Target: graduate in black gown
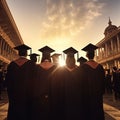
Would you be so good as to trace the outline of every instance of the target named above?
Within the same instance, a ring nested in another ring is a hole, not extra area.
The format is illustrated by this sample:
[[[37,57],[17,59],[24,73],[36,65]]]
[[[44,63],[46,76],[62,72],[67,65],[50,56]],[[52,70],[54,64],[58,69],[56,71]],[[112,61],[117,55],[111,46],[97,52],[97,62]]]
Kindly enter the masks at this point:
[[[35,82],[34,91],[34,110],[33,108],[34,116],[34,120],[46,120],[50,119],[49,114],[50,113],[49,108],[49,91],[50,79],[52,75],[52,74],[56,68],[56,66],[51,62],[51,58],[50,54],[55,51],[53,49],[47,46],[44,47],[38,50],[41,52],[42,52],[42,56],[41,63],[36,67],[38,67],[37,72],[37,76],[36,76],[37,78]]]
[[[8,111],[7,120],[30,120],[31,110],[31,105],[32,95],[31,97],[32,90],[32,86],[34,78],[35,64],[30,60],[26,58],[27,54],[27,50],[31,49],[31,48],[24,44],[21,45],[14,48],[16,50],[18,50],[19,57],[15,60],[13,61],[8,65],[7,72],[5,80],[6,88],[7,86],[7,91],[8,95],[9,103]]]
[[[86,56],[88,59],[87,63],[86,61],[82,66],[80,66],[79,76],[81,87],[81,98],[82,102],[81,106],[82,110],[81,119],[84,120],[105,120],[104,116],[103,103],[103,95],[105,91],[105,82],[104,84],[105,78],[105,73],[103,68],[101,64],[100,64],[95,61],[94,60],[94,52],[98,47],[90,43],[85,47],[82,50],[86,52],[87,52]]]
[[[80,111],[79,106],[80,102],[79,95],[79,81],[77,79],[77,70],[76,61],[74,55],[79,52],[78,51],[71,47],[63,51],[67,56],[66,61],[66,65],[63,67],[58,68],[56,72],[54,73],[51,86],[51,101],[52,119],[55,120],[75,120],[80,119]]]

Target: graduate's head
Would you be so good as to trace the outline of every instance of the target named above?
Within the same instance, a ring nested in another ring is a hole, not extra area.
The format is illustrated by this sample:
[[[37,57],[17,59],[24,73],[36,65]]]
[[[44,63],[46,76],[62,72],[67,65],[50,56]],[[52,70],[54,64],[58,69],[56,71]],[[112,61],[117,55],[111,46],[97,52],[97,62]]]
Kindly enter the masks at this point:
[[[55,53],[52,55],[51,56],[53,63],[58,63],[59,61],[59,56],[62,54],[56,53]]]
[[[31,60],[36,63],[37,61],[37,57],[41,56],[40,55],[35,53],[33,53],[28,56],[30,56],[30,60]]]
[[[94,59],[95,54],[94,51],[87,51],[86,56],[88,59]]]
[[[21,56],[27,56],[27,50],[32,49],[30,47],[24,44],[14,47],[15,50],[18,50],[18,55]]]
[[[85,57],[81,57],[77,59],[77,62],[81,63],[79,64],[81,65],[86,62],[87,62],[87,59],[83,58]]]
[[[95,53],[95,51],[98,47],[90,43],[89,44],[82,49],[82,50],[86,52],[86,57],[89,59],[94,59]]]
[[[56,50],[54,50],[51,48],[47,46],[44,47],[39,49],[40,52],[42,52],[42,57],[41,62],[47,61],[51,62],[51,55],[50,54],[55,51]]]
[[[69,48],[63,51],[67,56],[66,59],[66,63],[67,67],[71,68],[75,67],[75,63],[76,61],[74,55],[74,54],[78,53],[78,51],[72,47]]]

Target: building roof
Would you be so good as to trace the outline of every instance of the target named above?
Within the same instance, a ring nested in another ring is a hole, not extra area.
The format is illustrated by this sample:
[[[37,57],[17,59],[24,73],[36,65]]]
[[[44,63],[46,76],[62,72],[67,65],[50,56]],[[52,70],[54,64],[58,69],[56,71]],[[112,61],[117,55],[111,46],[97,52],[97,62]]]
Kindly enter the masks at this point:
[[[107,36],[113,32],[114,31],[118,30],[118,27],[114,25],[112,25],[112,23],[110,19],[109,17],[109,19],[108,26],[105,28],[104,35]]]
[[[6,0],[0,0],[0,32],[5,33],[9,38],[10,39],[9,44],[12,44],[10,46],[12,47],[17,46],[24,43],[17,27],[13,17],[7,4]]]

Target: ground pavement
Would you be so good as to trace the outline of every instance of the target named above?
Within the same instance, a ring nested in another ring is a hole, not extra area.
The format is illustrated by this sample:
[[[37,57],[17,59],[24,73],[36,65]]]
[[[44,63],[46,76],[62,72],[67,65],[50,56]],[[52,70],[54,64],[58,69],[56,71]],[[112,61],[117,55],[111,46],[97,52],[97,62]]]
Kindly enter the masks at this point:
[[[105,94],[104,97],[104,105],[103,103],[104,107],[105,115],[105,120],[120,120],[120,100],[114,100],[114,98],[112,94],[111,95]],[[8,105],[8,99],[6,94],[6,90],[5,92],[4,90],[2,94],[3,98],[4,99],[0,100],[0,120],[6,120]]]
[[[104,97],[104,102],[103,106],[104,104],[104,109],[106,117],[106,120],[120,120],[120,100],[116,100],[114,99],[114,95],[113,94],[107,95],[109,94],[105,94]]]

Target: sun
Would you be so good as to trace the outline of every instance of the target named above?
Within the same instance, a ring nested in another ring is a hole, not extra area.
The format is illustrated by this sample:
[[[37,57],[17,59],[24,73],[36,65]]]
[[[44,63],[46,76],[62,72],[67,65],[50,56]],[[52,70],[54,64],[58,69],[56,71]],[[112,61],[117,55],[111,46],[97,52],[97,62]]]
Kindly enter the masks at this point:
[[[59,65],[61,66],[65,66],[65,59],[64,61],[61,57],[61,59],[59,59]]]

